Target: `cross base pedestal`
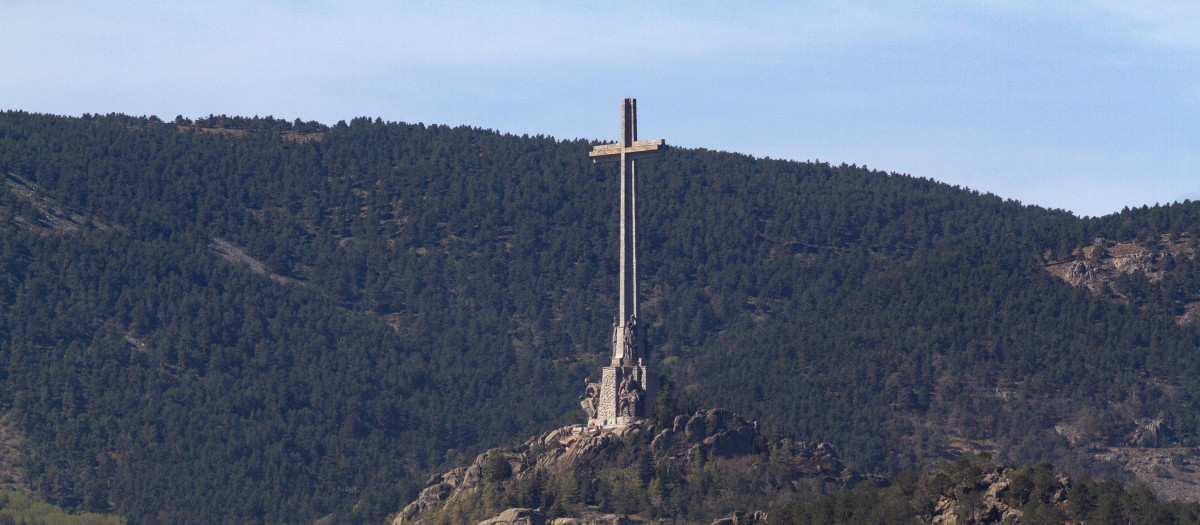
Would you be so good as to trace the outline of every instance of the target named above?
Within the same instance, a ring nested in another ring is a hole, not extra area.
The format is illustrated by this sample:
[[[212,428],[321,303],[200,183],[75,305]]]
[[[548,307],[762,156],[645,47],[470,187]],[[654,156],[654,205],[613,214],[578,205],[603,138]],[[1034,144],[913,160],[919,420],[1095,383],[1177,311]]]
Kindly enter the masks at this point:
[[[658,378],[648,366],[610,366],[603,369],[596,409],[596,417],[588,420],[588,425],[603,428],[613,428],[623,426],[651,416],[659,387]]]

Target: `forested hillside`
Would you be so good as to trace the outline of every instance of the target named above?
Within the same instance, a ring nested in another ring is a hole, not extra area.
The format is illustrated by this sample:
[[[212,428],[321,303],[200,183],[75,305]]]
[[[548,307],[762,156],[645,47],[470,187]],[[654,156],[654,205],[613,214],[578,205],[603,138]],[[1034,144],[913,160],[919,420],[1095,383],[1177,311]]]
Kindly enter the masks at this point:
[[[235,117],[166,121],[117,115],[68,118],[9,111],[0,116],[0,289],[0,403],[25,449],[0,465],[16,465],[35,494],[59,506],[120,514],[135,522],[296,522],[327,516],[346,522],[378,520],[410,499],[431,471],[463,463],[480,451],[583,418],[575,397],[604,360],[616,297],[617,176],[586,158],[593,142],[361,119],[335,125]],[[1138,209],[1099,219],[1083,219],[921,179],[848,166],[769,160],[706,150],[673,149],[639,171],[639,276],[653,362],[699,404],[726,406],[800,439],[832,442],[857,470],[889,474],[973,447],[994,448],[999,460],[1052,460],[1076,470],[1120,474],[1120,466],[1095,460],[1094,448],[1124,446],[1147,420],[1160,420],[1152,446],[1196,446],[1200,332],[1163,309],[1096,296],[1041,269],[1101,237],[1119,241],[1200,235],[1200,206],[1194,203]],[[1172,258],[1171,298],[1200,298],[1200,265],[1185,253]]]

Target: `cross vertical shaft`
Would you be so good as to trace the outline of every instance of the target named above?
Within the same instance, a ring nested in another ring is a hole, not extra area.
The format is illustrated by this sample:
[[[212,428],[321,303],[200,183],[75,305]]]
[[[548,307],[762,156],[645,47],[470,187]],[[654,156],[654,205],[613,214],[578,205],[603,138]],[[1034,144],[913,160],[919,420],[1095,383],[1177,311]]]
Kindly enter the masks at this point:
[[[637,307],[636,250],[636,160],[657,156],[666,148],[664,140],[637,141],[636,100],[628,98],[623,100],[621,118],[622,122],[621,139],[618,143],[596,146],[590,154],[595,162],[619,161],[621,175],[619,300],[618,312],[613,335],[613,366],[637,365],[638,357],[637,348],[638,339],[636,331]]]
[[[619,296],[618,319],[619,325],[627,323],[629,319],[637,317],[636,259],[636,212],[635,199],[636,165],[634,160],[630,158],[626,151],[637,139],[636,120],[636,100],[624,98],[622,110],[622,148],[620,164],[621,187],[620,222],[620,247]]]

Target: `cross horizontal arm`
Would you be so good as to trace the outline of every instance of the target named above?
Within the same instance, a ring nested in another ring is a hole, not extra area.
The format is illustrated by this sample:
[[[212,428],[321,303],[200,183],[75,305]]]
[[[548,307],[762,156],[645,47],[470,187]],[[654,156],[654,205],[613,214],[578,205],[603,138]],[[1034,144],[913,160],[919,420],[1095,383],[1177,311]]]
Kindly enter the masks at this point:
[[[661,154],[667,147],[664,139],[635,141],[628,147],[623,148],[619,143],[599,145],[594,147],[589,156],[596,162],[615,161],[619,159],[623,149],[627,159],[633,160],[657,156]]]

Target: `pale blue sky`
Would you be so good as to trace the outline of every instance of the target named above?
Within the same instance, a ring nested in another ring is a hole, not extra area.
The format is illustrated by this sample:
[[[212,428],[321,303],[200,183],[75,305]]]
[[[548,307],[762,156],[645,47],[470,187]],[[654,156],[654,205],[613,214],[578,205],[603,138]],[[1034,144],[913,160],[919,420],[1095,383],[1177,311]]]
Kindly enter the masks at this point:
[[[918,4],[645,2],[348,2],[69,2],[0,0],[0,108],[72,115],[115,112],[157,116],[270,115],[331,123],[364,115],[394,121],[471,125],[505,132],[616,140],[620,98],[638,98],[640,138],[663,138],[673,145],[735,151],[759,156],[856,164],[934,179],[1082,215],[1104,215],[1128,206],[1200,199],[1200,4],[1189,2],[1016,2],[928,1]]]

